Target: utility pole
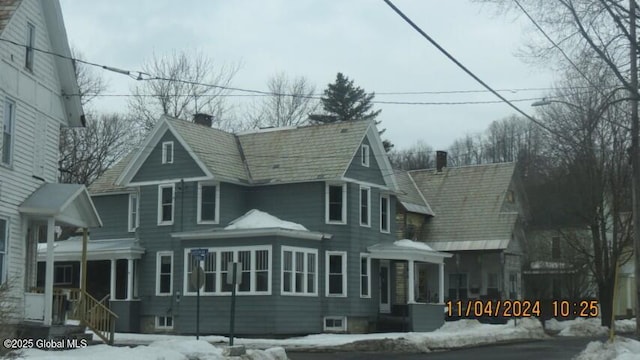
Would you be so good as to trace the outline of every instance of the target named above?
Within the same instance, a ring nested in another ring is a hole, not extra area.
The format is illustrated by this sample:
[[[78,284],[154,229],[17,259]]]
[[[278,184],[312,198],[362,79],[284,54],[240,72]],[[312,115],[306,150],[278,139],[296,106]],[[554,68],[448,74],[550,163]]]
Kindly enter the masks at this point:
[[[632,127],[631,131],[632,141],[631,153],[632,171],[632,190],[633,212],[633,239],[636,291],[636,336],[640,338],[640,150],[639,135],[640,135],[638,111],[638,74],[637,63],[638,59],[637,48],[636,25],[636,0],[629,0],[629,16],[630,27],[629,31],[630,43],[630,79],[631,117]],[[615,322],[615,313],[613,319]]]

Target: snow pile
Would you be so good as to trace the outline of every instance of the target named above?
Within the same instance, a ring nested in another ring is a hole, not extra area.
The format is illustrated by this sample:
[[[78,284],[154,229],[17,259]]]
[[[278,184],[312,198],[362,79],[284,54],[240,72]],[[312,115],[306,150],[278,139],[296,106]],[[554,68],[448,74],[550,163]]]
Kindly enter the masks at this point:
[[[274,216],[256,209],[252,209],[242,216],[232,221],[229,225],[224,228],[226,230],[251,229],[268,228],[277,228],[293,230],[308,231],[308,229],[302,225],[292,222],[282,220]]]
[[[640,342],[638,341],[622,337],[616,337],[613,343],[597,341],[590,342],[587,346],[576,358],[576,360],[640,360]]]
[[[413,241],[408,239],[404,239],[402,240],[398,240],[394,242],[394,245],[401,247],[411,248],[413,249],[424,250],[434,252],[436,251],[425,243]]]
[[[609,328],[602,326],[600,318],[577,318],[573,320],[559,321],[552,319],[545,322],[545,329],[552,331],[558,331],[560,336],[605,336],[609,334]],[[624,320],[615,320],[615,331],[618,333],[630,333],[634,332],[636,328],[635,319],[628,319]]]
[[[104,345],[96,345],[78,349],[59,351],[47,351],[35,349],[26,350],[21,352],[18,359],[60,360],[69,359],[82,359],[103,360],[126,359],[153,360],[188,360],[192,359],[209,360],[221,360],[233,358],[224,356],[221,348],[212,345],[204,340],[186,340],[170,339],[153,342],[147,346],[127,347],[120,347]],[[288,360],[285,350],[281,348],[273,348],[265,350],[248,350],[246,356],[242,359],[261,360]]]
[[[482,324],[475,320],[471,320],[465,319],[453,322],[448,322],[436,331],[429,333],[409,333],[406,337],[406,339],[428,349],[450,349],[482,344],[528,339],[540,339],[546,337],[541,324],[537,319],[527,318],[517,319],[517,325],[512,319],[505,325],[486,324]]]

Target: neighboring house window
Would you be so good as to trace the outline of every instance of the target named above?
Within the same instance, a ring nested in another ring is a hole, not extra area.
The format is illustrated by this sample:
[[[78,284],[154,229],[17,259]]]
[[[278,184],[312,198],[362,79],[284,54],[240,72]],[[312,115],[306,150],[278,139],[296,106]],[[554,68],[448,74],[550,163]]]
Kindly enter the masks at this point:
[[[157,316],[156,319],[156,323],[155,325],[156,329],[173,329],[173,317],[171,316]]]
[[[371,213],[370,204],[370,197],[371,191],[369,187],[364,187],[360,186],[360,226],[370,226],[370,211]]]
[[[26,40],[27,44],[26,49],[25,66],[28,70],[33,71],[34,57],[35,33],[35,27],[32,23],[27,23],[27,29]]]
[[[347,190],[346,184],[336,185],[326,184],[326,219],[327,223],[346,224],[346,194]]]
[[[56,265],[54,271],[54,285],[71,285],[72,283],[73,269],[73,265]]]
[[[326,276],[325,283],[327,284],[326,289],[326,296],[332,296],[343,297],[347,295],[346,253],[344,252],[326,252],[326,262],[325,266],[326,270]]]
[[[457,299],[464,300],[468,298],[467,274],[463,273],[459,274],[454,273],[449,275],[449,299]]]
[[[174,184],[168,184],[164,185],[159,185],[158,192],[158,225],[169,225],[173,224],[174,214]]]
[[[214,224],[219,222],[219,188],[216,184],[198,183],[197,218],[197,222],[200,224]]]
[[[510,291],[509,298],[512,299],[517,299],[518,279],[518,274],[515,272],[510,272],[509,276],[510,286]]]
[[[5,99],[4,108],[3,132],[2,143],[2,163],[6,165],[11,165],[12,158],[14,126],[15,120],[15,104],[12,100]]]
[[[174,148],[173,143],[174,142],[171,141],[167,142],[163,142],[162,145],[162,164],[173,164]]]
[[[346,317],[330,316],[324,317],[323,326],[323,331],[332,332],[345,332],[347,329],[347,321]]]
[[[557,260],[560,259],[561,255],[560,248],[560,237],[555,236],[553,237],[552,238],[552,252],[551,256],[553,260]]]
[[[283,246],[282,249],[282,293],[290,295],[317,295],[317,250],[313,249],[289,247]]]
[[[371,260],[369,256],[361,254],[361,272],[360,277],[361,281],[360,288],[360,293],[361,297],[366,298],[371,297],[370,286],[370,278]]]
[[[156,275],[157,273],[156,282],[156,295],[170,295],[173,293],[172,289],[173,263],[173,252],[158,252],[157,254]]]
[[[369,145],[362,145],[361,153],[362,159],[362,166],[369,167],[370,159],[370,149]]]
[[[8,221],[5,219],[0,219],[0,284],[4,283],[5,279],[6,279],[5,274],[6,257],[8,237],[9,232],[8,225]]]
[[[499,292],[498,277],[498,273],[487,273],[487,297],[491,298],[492,299],[498,299],[500,296]]]
[[[204,284],[200,291],[201,295],[223,294],[227,295],[231,293],[232,285],[227,284],[227,275],[231,271],[230,262],[240,262],[241,282],[238,286],[237,294],[248,295],[268,295],[271,291],[271,246],[258,246],[256,247],[210,248],[203,262],[191,255],[191,249],[185,249],[185,265],[184,294],[189,295],[195,295],[197,289],[190,283],[189,278],[194,270],[198,265],[202,266],[205,274]]]
[[[137,193],[129,194],[128,222],[128,228],[129,232],[133,232],[137,229],[139,222],[139,197]]]
[[[509,203],[513,203],[515,202],[515,198],[514,191],[510,190],[508,190],[506,198]]]
[[[389,207],[390,199],[388,195],[381,195],[380,200],[380,232],[390,233],[390,224]]]

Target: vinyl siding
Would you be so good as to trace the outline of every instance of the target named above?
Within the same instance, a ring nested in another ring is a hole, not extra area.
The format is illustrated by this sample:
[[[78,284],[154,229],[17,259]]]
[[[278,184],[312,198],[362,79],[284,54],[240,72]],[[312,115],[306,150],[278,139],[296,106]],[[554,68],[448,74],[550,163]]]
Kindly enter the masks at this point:
[[[0,42],[0,121],[4,120],[4,102],[7,97],[15,102],[14,136],[12,163],[10,167],[0,166],[0,217],[9,219],[9,234],[7,254],[7,277],[17,284],[24,284],[25,264],[25,244],[27,223],[17,210],[20,204],[44,182],[34,178],[34,160],[35,152],[44,156],[42,170],[36,174],[47,182],[57,182],[58,143],[60,126],[66,122],[62,106],[60,91],[61,87],[51,55],[35,52],[33,73],[24,68],[26,49],[4,42]],[[24,0],[2,33],[3,38],[26,45],[26,36],[27,22],[34,24],[36,28],[35,46],[44,50],[51,50],[49,40],[40,2],[36,0]],[[16,307],[16,314],[22,314],[23,303],[22,299],[24,287],[20,285],[15,287]],[[41,141],[34,141],[36,132],[46,126],[46,138]]]
[[[345,177],[374,184],[385,185],[385,182],[379,165],[376,159],[374,147],[370,145],[369,139],[366,136],[360,145],[345,174]],[[362,163],[362,145],[366,145],[369,146],[369,167],[363,166]],[[386,154],[382,155],[386,157]]]
[[[103,228],[91,228],[91,239],[95,240],[104,239],[113,239],[133,237],[134,233],[128,231],[128,214],[129,194],[114,194],[116,195],[95,196],[91,198],[103,223]]]
[[[195,161],[190,153],[185,149],[171,132],[167,131],[158,142],[133,178],[132,182],[139,182],[165,180],[169,179],[184,178],[184,179],[205,176],[205,174]],[[173,142],[173,163],[162,164],[162,142]]]

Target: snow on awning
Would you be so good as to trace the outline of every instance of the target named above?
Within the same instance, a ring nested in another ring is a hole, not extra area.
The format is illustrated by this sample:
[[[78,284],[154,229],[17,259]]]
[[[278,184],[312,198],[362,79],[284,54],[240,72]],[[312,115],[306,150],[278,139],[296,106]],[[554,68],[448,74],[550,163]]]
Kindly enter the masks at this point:
[[[330,234],[310,231],[301,224],[283,220],[267,213],[256,209],[252,209],[242,216],[230,222],[229,225],[222,229],[218,228],[178,233],[171,234],[172,237],[184,240],[211,239],[222,239],[255,236],[281,236],[301,239],[318,240],[330,239],[333,236]]]
[[[440,264],[443,263],[444,259],[452,257],[452,254],[437,251],[433,249],[425,243],[406,239],[398,240],[392,243],[379,243],[368,247],[368,251],[371,253],[371,257],[375,259],[406,260],[410,260],[417,261]]]
[[[98,214],[84,185],[71,184],[45,183],[35,191],[20,205],[19,211],[23,214],[36,218],[40,218],[44,219],[53,217],[58,222],[72,226],[83,227],[101,227],[102,223]]]
[[[130,238],[125,239],[93,240],[87,241],[87,260],[94,260],[129,259],[140,259],[145,250],[139,244],[136,239]],[[58,241],[54,242],[54,257],[56,261],[81,261],[82,253],[82,237],[73,237],[66,240]],[[38,261],[45,261],[46,257],[47,243],[40,243],[38,246]]]

